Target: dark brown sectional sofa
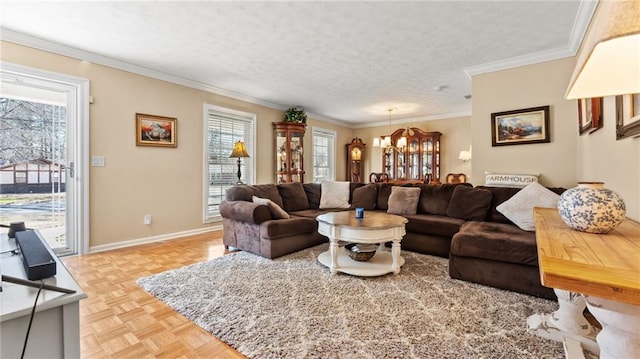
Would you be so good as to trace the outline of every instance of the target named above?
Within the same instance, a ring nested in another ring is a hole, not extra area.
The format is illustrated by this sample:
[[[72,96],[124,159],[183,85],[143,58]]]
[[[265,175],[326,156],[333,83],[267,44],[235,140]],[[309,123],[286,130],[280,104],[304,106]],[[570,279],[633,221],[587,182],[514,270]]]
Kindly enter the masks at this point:
[[[518,192],[519,188],[472,186],[468,184],[414,184],[402,186],[412,186],[421,188],[416,214],[402,215],[409,220],[406,226],[406,234],[402,241],[402,250],[406,250],[449,258],[449,273],[453,278],[550,299],[556,299],[553,290],[542,286],[539,277],[535,233],[522,230],[497,211],[496,207]],[[225,245],[269,258],[275,258],[325,242],[327,238],[317,232],[316,216],[323,213],[344,209],[320,209],[321,184],[288,183],[245,186],[235,186],[227,191],[225,200],[219,208],[223,219],[223,241]],[[389,198],[393,184],[387,183],[356,184],[350,183],[350,208],[362,207],[370,211],[387,211]],[[291,218],[282,219],[265,205],[252,203],[252,196],[269,199],[285,210]],[[562,193],[562,188],[550,188],[557,193]]]

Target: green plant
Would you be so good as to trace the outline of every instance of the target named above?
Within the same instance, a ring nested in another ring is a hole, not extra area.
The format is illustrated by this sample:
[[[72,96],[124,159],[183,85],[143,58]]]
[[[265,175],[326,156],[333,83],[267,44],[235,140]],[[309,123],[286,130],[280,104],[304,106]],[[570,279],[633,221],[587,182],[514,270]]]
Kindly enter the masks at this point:
[[[306,123],[307,117],[307,116],[304,109],[301,109],[296,107],[292,107],[285,111],[284,116],[284,122],[305,123]]]

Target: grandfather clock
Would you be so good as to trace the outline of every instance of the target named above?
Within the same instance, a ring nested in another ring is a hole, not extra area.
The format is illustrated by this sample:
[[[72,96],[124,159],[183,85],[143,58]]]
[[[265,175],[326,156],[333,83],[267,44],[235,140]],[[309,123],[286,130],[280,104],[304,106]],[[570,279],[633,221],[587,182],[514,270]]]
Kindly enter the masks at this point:
[[[347,181],[359,183],[363,183],[364,169],[364,157],[365,145],[362,141],[362,139],[356,137],[348,144],[346,144],[346,149],[347,159],[346,163],[347,167]]]

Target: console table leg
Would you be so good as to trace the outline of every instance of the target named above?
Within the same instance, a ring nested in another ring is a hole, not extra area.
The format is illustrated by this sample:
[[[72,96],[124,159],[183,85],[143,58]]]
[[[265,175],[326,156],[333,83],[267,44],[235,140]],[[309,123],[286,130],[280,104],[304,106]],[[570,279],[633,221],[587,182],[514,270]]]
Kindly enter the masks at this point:
[[[391,268],[394,274],[399,274],[400,270],[399,260],[401,249],[401,245],[399,240],[393,240],[392,244],[392,248],[391,252],[392,256],[392,268]]]
[[[553,289],[558,298],[559,309],[553,313],[547,314],[534,314],[527,319],[528,330],[533,333],[541,337],[561,342],[566,338],[579,342],[586,349],[596,354],[599,354],[599,347],[595,340],[597,331],[586,319],[583,314],[586,304],[585,299],[581,294],[558,289]]]
[[[586,296],[586,303],[589,310],[593,315],[602,325],[602,329],[597,336],[597,342],[600,348],[600,359],[606,359],[629,358],[640,358],[640,306],[603,299],[598,297]]]
[[[331,264],[330,268],[331,274],[337,274],[339,265],[338,264],[338,252],[339,248],[338,239],[334,237],[330,237],[330,246]]]

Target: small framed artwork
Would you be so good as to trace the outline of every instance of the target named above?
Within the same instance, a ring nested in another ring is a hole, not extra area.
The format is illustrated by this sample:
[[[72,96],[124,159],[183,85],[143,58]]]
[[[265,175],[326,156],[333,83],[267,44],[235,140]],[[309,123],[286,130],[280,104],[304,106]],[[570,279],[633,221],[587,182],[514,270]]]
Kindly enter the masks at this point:
[[[136,113],[136,146],[143,146],[172,147],[177,147],[177,118],[176,118]]]
[[[591,133],[603,127],[602,115],[603,97],[596,98],[578,99],[578,111],[579,133],[581,135],[585,133]]]
[[[492,146],[498,146],[528,144],[550,142],[550,131],[549,106],[538,107],[494,113],[491,114],[492,140]]]
[[[616,139],[620,140],[624,138],[640,136],[640,94],[632,94],[626,95],[616,96]]]

